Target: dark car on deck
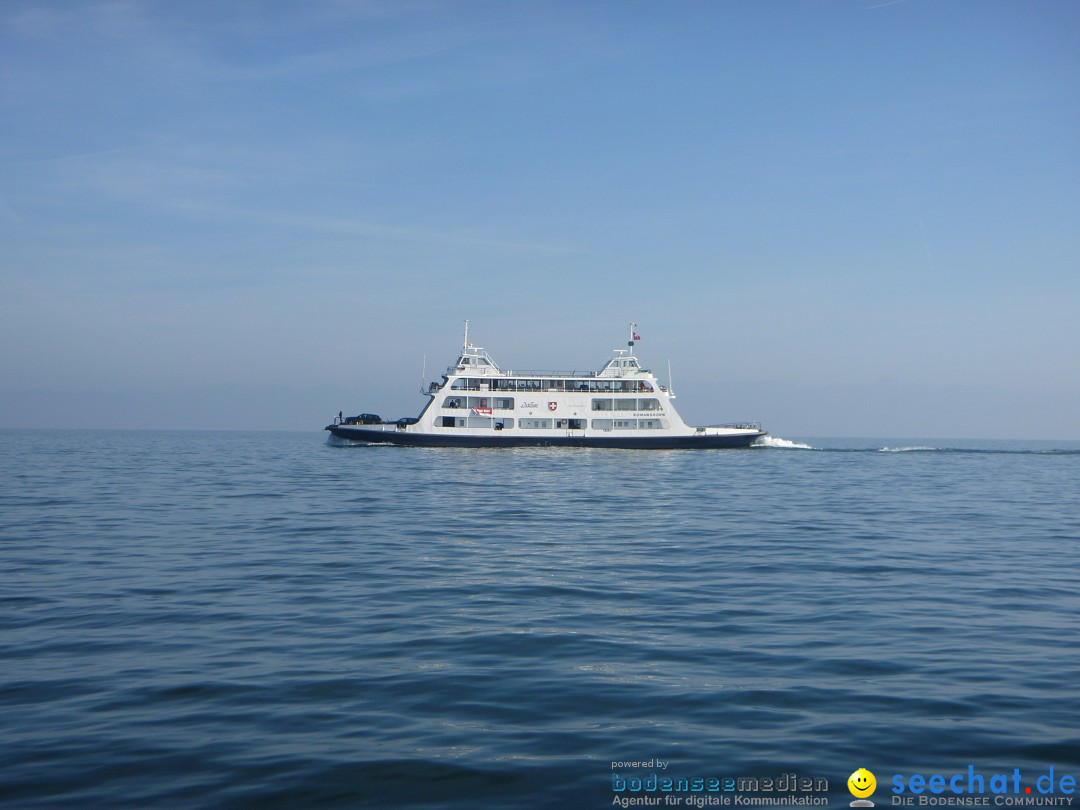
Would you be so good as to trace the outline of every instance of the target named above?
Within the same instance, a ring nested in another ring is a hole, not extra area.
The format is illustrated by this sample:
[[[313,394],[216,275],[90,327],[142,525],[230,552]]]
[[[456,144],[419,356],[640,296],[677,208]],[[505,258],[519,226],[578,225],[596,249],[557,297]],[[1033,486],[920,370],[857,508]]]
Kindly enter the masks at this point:
[[[367,413],[363,413],[356,416],[347,417],[343,420],[343,424],[350,425],[382,424],[384,422],[379,415]]]

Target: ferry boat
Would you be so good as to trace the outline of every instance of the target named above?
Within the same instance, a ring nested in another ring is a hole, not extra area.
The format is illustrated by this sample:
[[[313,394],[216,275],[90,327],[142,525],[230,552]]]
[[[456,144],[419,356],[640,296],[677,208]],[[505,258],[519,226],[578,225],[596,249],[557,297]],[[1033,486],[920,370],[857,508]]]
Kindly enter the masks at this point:
[[[337,441],[433,447],[489,447],[556,446],[637,449],[726,448],[747,447],[768,434],[755,422],[700,427],[688,426],[674,409],[675,394],[648,369],[642,367],[635,355],[636,324],[630,324],[630,338],[625,349],[617,349],[599,371],[563,372],[501,369],[487,352],[469,342],[467,320],[463,345],[456,362],[446,370],[441,382],[432,382],[423,394],[429,398],[419,417],[385,423],[373,413],[347,418],[340,413],[326,429]]]

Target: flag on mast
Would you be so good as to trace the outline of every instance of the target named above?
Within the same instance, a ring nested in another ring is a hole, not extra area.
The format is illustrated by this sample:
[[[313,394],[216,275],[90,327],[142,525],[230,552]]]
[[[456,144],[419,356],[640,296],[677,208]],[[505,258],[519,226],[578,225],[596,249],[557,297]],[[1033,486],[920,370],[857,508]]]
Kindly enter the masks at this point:
[[[637,341],[641,340],[640,336],[636,331],[632,331],[632,340]]]

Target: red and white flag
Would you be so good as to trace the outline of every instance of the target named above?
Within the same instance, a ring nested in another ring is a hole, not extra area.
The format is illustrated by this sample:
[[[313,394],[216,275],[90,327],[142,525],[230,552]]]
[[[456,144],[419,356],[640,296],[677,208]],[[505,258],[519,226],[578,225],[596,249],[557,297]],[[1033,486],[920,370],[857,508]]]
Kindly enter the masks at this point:
[[[640,336],[636,331],[632,331],[632,340],[637,341],[641,340]]]

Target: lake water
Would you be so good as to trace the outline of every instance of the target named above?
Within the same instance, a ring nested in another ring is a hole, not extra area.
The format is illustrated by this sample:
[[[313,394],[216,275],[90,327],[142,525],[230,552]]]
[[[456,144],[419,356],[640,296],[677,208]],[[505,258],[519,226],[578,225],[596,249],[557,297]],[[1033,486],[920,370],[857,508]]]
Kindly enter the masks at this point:
[[[620,798],[665,797],[648,789],[652,774],[675,779],[773,778],[785,774],[828,782],[816,795],[837,808],[851,801],[846,778],[859,766],[877,774],[877,806],[890,804],[892,776],[970,774],[1022,774],[1021,795],[1048,771],[1080,777],[1080,443],[802,439],[803,444],[727,451],[463,450],[328,446],[320,433],[79,432],[2,431],[0,435],[0,803],[5,807],[140,807],[605,808]],[[667,793],[681,807],[725,795],[707,790]]]

